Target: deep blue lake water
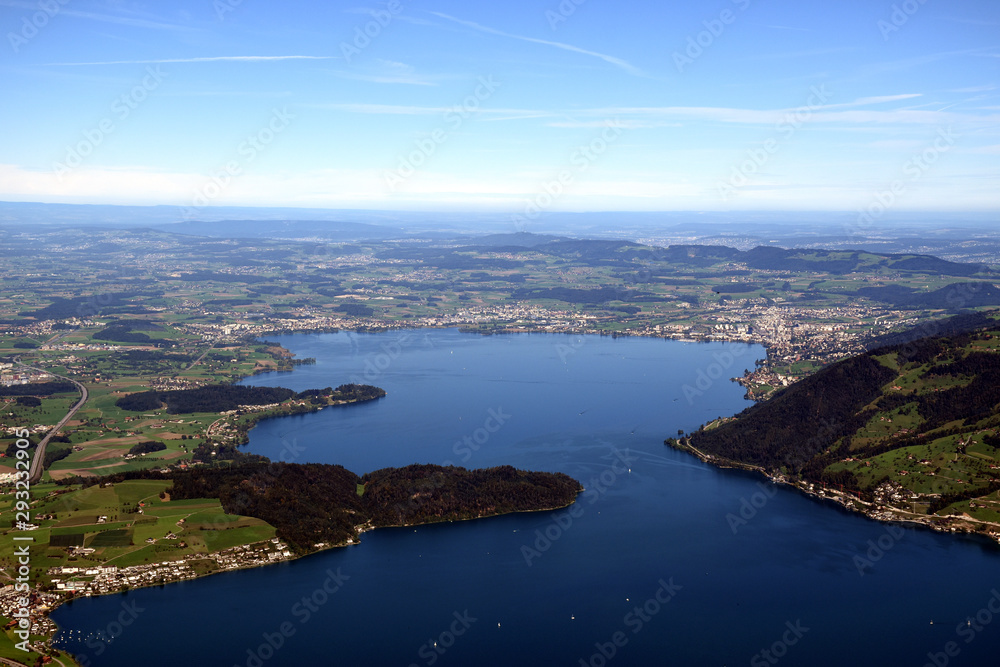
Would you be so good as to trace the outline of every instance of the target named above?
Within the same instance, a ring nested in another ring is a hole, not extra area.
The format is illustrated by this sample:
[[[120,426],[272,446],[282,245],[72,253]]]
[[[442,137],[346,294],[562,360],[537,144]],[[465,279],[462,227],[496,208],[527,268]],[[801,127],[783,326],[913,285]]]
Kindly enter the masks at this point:
[[[570,474],[588,489],[571,509],[363,534],[361,545],[324,552],[294,562],[72,603],[52,614],[62,627],[75,633],[122,632],[112,643],[77,641],[63,630],[58,645],[78,654],[85,665],[451,665],[914,665],[997,665],[1000,659],[1000,584],[1000,550],[987,542],[885,526],[743,473],[715,469],[661,444],[664,438],[747,407],[742,388],[727,380],[765,355],[762,347],[625,338],[531,334],[482,337],[445,329],[377,334],[344,333],[278,337],[283,345],[318,364],[247,379],[247,384],[307,389],[358,381],[384,387],[389,394],[377,402],[262,423],[252,432],[250,450],[283,461],[339,463],[359,474],[383,467],[430,463],[485,467],[503,464]]]

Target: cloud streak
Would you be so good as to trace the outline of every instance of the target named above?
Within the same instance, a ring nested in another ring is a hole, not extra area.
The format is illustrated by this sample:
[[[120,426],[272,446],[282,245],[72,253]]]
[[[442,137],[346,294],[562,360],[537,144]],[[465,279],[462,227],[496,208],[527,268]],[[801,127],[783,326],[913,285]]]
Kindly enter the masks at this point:
[[[388,115],[409,115],[414,116],[443,114],[456,108],[454,107],[376,104],[368,103],[322,103],[324,104],[303,105],[309,107],[351,113]],[[562,115],[556,112],[525,109],[512,109],[508,108],[486,109],[479,108],[476,113],[487,115],[494,115],[498,114],[515,118],[525,118],[546,117]]]
[[[544,45],[572,52],[595,57],[624,70],[630,74],[637,76],[647,76],[641,70],[622,59],[612,56],[574,46],[569,44],[508,33],[473,22],[461,19],[445,14],[437,12],[430,12],[431,14],[441,18],[475,30],[522,41]]]
[[[107,14],[102,14],[78,10],[71,7],[67,8],[60,6],[59,11],[60,15],[140,28],[173,30],[194,30],[190,27],[156,20],[126,16],[119,16]],[[38,2],[26,2],[22,0],[0,0],[0,6],[36,11],[40,8]]]
[[[674,106],[670,107],[609,107],[582,109],[534,109],[512,108],[481,109],[476,112],[485,120],[499,121],[506,120],[551,119],[549,127],[596,127],[606,119],[613,119],[624,127],[637,128],[675,127],[694,122],[752,125],[773,125],[799,108],[771,109],[753,109],[717,107]],[[962,122],[997,122],[1000,118],[996,115],[982,115],[960,114],[943,110],[895,109],[884,110],[868,109],[863,107],[918,98],[921,94],[912,93],[860,98],[850,102],[818,106],[812,109],[810,123],[842,123],[846,125],[873,125],[892,124],[915,125],[923,124],[931,126]],[[441,115],[453,109],[449,107],[355,103],[325,103],[312,107],[349,113],[399,115]]]
[[[284,55],[286,56],[227,56],[140,60],[108,61],[47,63],[46,66],[95,66],[118,65],[154,64],[191,63],[210,62],[252,62],[298,60],[325,60],[337,58],[334,56]]]
[[[335,71],[331,73],[341,78],[385,84],[398,84],[428,86],[434,86],[439,85],[430,78],[419,74],[414,67],[404,63],[382,59],[378,59],[376,65],[372,71],[359,72],[353,71]]]

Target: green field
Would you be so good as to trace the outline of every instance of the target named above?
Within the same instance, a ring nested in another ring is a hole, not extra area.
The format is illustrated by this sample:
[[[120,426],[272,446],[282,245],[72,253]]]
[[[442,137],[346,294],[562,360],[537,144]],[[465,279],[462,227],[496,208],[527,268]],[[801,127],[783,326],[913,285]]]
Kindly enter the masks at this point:
[[[36,541],[31,550],[34,581],[43,584],[49,579],[48,568],[65,565],[84,567],[112,564],[121,567],[165,560],[177,560],[224,549],[236,545],[262,541],[275,537],[274,528],[257,519],[226,514],[217,499],[170,501],[168,496],[170,482],[136,480],[108,486],[97,485],[82,489],[70,490],[49,484],[36,485],[32,515],[54,517],[36,520],[40,528],[32,533]],[[14,545],[13,540],[5,539],[0,542],[0,564],[10,568]],[[0,516],[9,514],[13,500],[10,494],[0,495]],[[84,546],[95,549],[91,555],[70,555],[69,546]],[[156,542],[148,545],[146,539],[152,539]]]

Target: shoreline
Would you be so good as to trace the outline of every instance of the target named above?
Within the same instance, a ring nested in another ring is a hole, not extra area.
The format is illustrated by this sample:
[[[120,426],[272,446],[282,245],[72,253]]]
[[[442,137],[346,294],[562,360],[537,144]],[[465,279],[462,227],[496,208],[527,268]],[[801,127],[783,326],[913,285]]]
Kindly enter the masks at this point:
[[[919,515],[892,507],[866,502],[851,494],[779,474],[771,473],[760,467],[704,453],[693,446],[674,439],[667,439],[665,445],[694,456],[703,462],[716,468],[738,470],[761,475],[773,484],[789,487],[811,498],[834,503],[844,510],[864,516],[869,519],[884,524],[906,524],[931,530],[938,533],[957,535],[977,535],[986,539],[992,544],[1000,545],[1000,538],[994,539],[982,534],[969,524],[993,526],[1000,528],[1000,524],[980,521],[967,516],[955,517],[944,517],[936,515]]]
[[[464,523],[504,516],[557,511],[571,506],[576,503],[580,495],[584,490],[582,486],[571,502],[557,506],[544,508],[515,510],[488,514],[462,519],[447,519],[409,524],[375,526],[364,524],[357,526],[358,532],[357,539],[350,538],[346,541],[335,544],[327,544],[320,548],[286,557],[274,561],[257,563],[239,567],[220,569],[170,581],[145,584],[106,592],[70,596],[62,599],[48,609],[46,616],[56,628],[55,632],[43,641],[48,646],[61,651],[72,657],[75,665],[80,665],[79,661],[68,650],[56,647],[53,642],[56,634],[63,628],[51,620],[51,614],[57,609],[78,600],[127,594],[131,592],[151,588],[164,587],[174,584],[205,579],[216,575],[249,571],[275,565],[289,563],[332,550],[354,546],[362,544],[361,535],[383,529],[397,529],[455,523]],[[244,546],[251,546],[269,541],[250,543]]]

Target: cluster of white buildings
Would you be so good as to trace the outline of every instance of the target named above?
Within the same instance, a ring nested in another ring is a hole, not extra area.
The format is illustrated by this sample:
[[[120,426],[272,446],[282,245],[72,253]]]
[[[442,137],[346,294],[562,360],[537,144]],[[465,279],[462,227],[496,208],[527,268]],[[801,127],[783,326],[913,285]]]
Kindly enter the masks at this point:
[[[199,575],[192,566],[193,561],[213,561],[218,570],[227,571],[259,566],[290,559],[294,555],[278,537],[267,541],[241,545],[205,555],[194,555],[180,560],[146,564],[120,568],[115,566],[97,565],[78,567],[63,566],[50,568],[48,572],[57,591],[85,595],[97,595],[117,592],[127,587],[135,588],[195,578]],[[77,549],[75,553],[80,554],[82,550]]]
[[[34,371],[13,372],[12,368],[12,364],[7,363],[5,364],[0,364],[0,385],[4,386],[25,385],[34,382],[41,382],[53,379],[49,373]]]
[[[0,588],[0,615],[11,620],[21,607],[20,598],[29,597],[32,603],[29,605],[30,613],[31,634],[38,636],[50,636],[56,632],[56,626],[48,617],[47,613],[61,602],[61,596],[55,593],[45,593],[34,589],[28,593],[16,591],[14,585],[7,585]]]

